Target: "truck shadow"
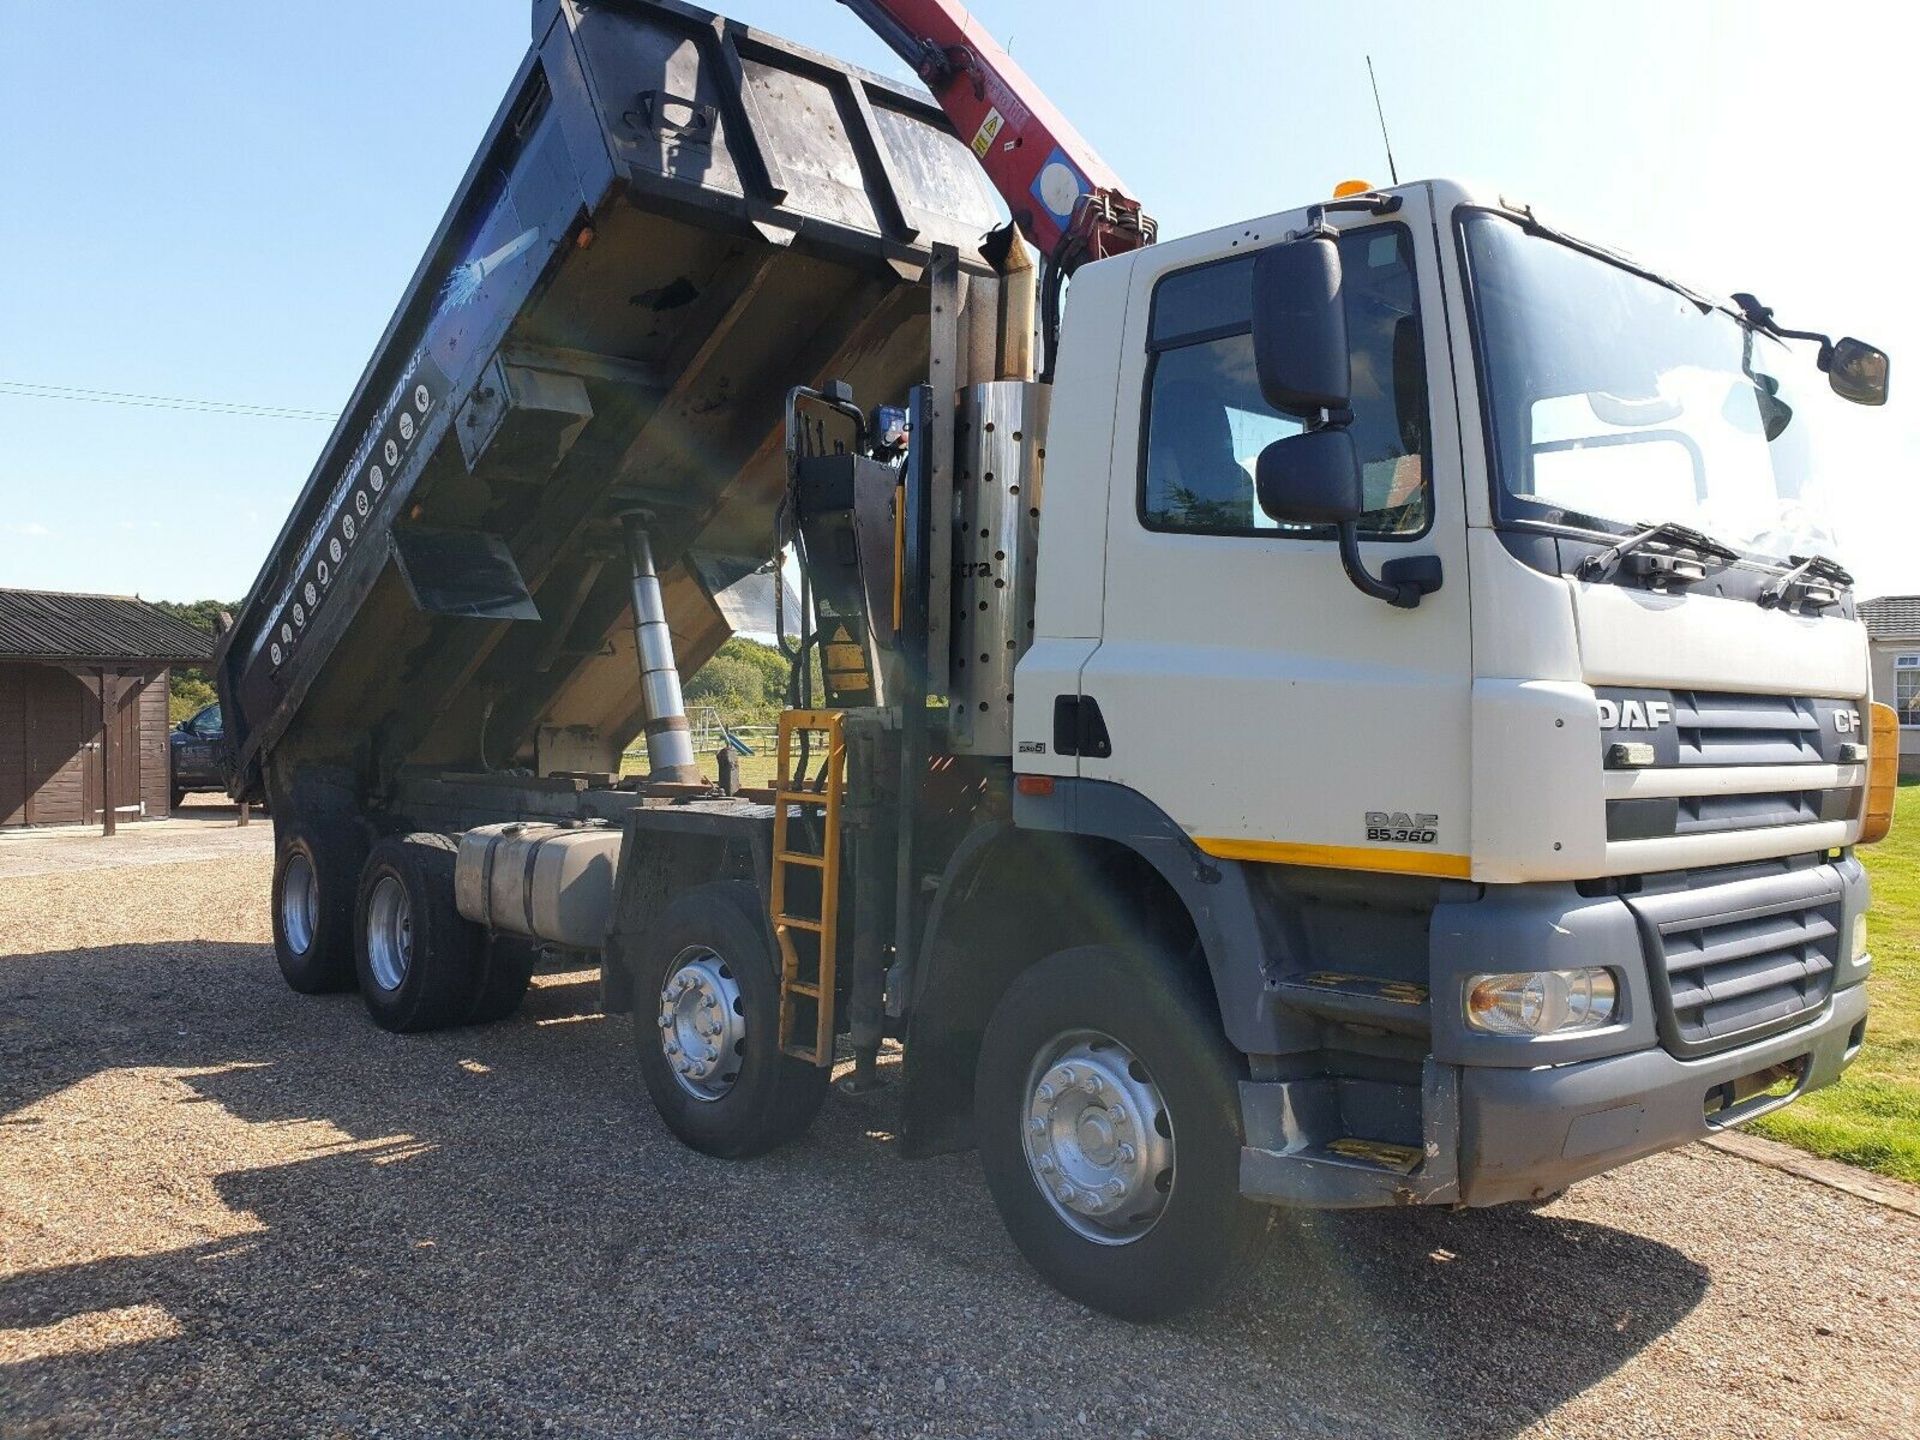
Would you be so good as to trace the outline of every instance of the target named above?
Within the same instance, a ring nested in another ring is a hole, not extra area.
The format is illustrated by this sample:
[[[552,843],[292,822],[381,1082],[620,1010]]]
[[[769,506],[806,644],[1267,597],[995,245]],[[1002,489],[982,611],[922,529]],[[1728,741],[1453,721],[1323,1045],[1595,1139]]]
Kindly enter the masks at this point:
[[[831,1099],[807,1140],[756,1162],[726,1164],[684,1150],[661,1126],[636,1085],[626,1021],[599,1016],[590,976],[544,976],[519,1017],[489,1028],[394,1038],[368,1025],[355,996],[303,999],[282,988],[266,946],[204,943],[118,947],[0,961],[0,1169],[73,1147],[72,1193],[36,1196],[52,1223],[0,1237],[26,1263],[0,1281],[0,1357],[1,1422],[216,1429],[201,1417],[266,1403],[266,1432],[536,1433],[551,1418],[561,1434],[909,1433],[1053,1433],[1082,1422],[1094,1433],[1510,1436],[1612,1372],[1687,1315],[1705,1294],[1707,1271],[1665,1244],[1561,1213],[1392,1213],[1278,1219],[1273,1253],[1224,1305],[1163,1327],[1134,1327],[1091,1314],[1047,1289],[1017,1259],[969,1155],[905,1162],[893,1153],[894,1096]],[[101,1244],[98,1258],[36,1264],[29,1235],[117,1235],[149,1208],[168,1243]],[[113,1151],[156,1145],[162,1167],[115,1193]],[[117,1114],[90,1106],[93,1085],[122,1096],[129,1066],[144,1070]],[[164,1323],[116,1336],[106,1313],[139,1311]],[[628,1416],[608,1430],[587,1413]]]

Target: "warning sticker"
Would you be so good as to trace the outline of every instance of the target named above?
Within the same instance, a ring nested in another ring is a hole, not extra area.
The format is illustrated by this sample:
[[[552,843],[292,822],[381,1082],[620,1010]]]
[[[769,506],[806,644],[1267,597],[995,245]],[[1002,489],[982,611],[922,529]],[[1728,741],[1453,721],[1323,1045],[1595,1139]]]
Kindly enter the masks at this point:
[[[984,158],[1006,122],[998,108],[990,108],[971,142],[971,148],[976,155]]]

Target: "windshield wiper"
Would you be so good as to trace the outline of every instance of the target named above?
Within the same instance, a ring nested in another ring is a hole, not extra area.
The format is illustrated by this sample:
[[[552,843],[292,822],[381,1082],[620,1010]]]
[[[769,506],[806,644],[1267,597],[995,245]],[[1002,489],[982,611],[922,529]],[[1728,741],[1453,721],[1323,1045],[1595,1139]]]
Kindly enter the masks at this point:
[[[1504,202],[1521,217],[1523,229],[1599,259],[1681,295],[1706,315],[1719,307],[1715,302],[1671,278],[1651,269],[1626,255],[1572,235],[1540,219],[1531,207]]]
[[[1760,594],[1758,602],[1764,609],[1785,605],[1796,589],[1801,590],[1800,603],[1816,609],[1826,608],[1839,603],[1841,589],[1853,585],[1854,577],[1834,560],[1817,554],[1809,556],[1791,555],[1788,562],[1794,567],[1783,574]]]
[[[1599,580],[1648,545],[1657,542],[1669,547],[1731,562],[1739,558],[1738,552],[1700,531],[1672,520],[1649,525],[1605,550],[1585,557],[1576,571],[1580,579]],[[1669,556],[1640,555],[1634,570],[1636,576],[1650,581],[1689,583],[1704,577],[1704,568]]]

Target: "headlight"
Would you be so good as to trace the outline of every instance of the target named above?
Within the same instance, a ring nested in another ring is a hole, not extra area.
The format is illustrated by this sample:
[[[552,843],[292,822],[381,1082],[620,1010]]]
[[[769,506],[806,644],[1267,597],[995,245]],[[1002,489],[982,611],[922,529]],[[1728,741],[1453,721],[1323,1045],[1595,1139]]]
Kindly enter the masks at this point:
[[[1618,1006],[1617,985],[1610,969],[1589,967],[1577,969],[1473,975],[1467,981],[1466,1014],[1470,1027],[1500,1035],[1548,1035],[1594,1030],[1613,1022]]]

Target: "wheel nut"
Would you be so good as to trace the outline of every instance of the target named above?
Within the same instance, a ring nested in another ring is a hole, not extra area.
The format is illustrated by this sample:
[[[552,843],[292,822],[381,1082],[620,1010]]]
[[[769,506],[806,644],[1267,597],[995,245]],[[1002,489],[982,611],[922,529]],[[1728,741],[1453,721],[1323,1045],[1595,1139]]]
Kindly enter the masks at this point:
[[[1035,1168],[1042,1172],[1051,1172],[1055,1167],[1055,1161],[1051,1155],[1042,1154],[1035,1159],[1034,1164]]]
[[[1117,1159],[1124,1164],[1131,1164],[1137,1157],[1137,1151],[1132,1144],[1123,1142],[1117,1149]]]
[[[1110,1197],[1117,1199],[1124,1195],[1127,1187],[1123,1181],[1116,1177],[1107,1181],[1104,1187],[1105,1191]]]
[[[1062,1087],[1072,1088],[1078,1081],[1078,1073],[1071,1065],[1062,1065],[1054,1073]]]
[[[1028,1124],[1029,1132],[1037,1136],[1044,1134],[1047,1129],[1046,1121],[1037,1115],[1029,1119]]]
[[[1043,1103],[1050,1103],[1057,1097],[1057,1092],[1052,1084],[1043,1081],[1036,1089],[1035,1094],[1036,1099]]]
[[[1079,1193],[1075,1186],[1068,1182],[1062,1180],[1056,1188],[1055,1192],[1057,1197],[1064,1203],[1070,1204],[1079,1198]]]
[[[662,1011],[658,1017],[658,1025],[662,1030],[671,1028],[674,1022],[674,1017],[670,1011]]]
[[[1098,1096],[1104,1092],[1104,1085],[1098,1074],[1090,1074],[1086,1080],[1084,1088],[1093,1095]]]
[[[665,1053],[670,1056],[678,1056],[681,1052],[681,1047],[675,1041],[667,1041],[664,1047]]]
[[[1129,1118],[1124,1106],[1116,1104],[1108,1108],[1108,1116],[1112,1124],[1118,1127],[1127,1125]]]

